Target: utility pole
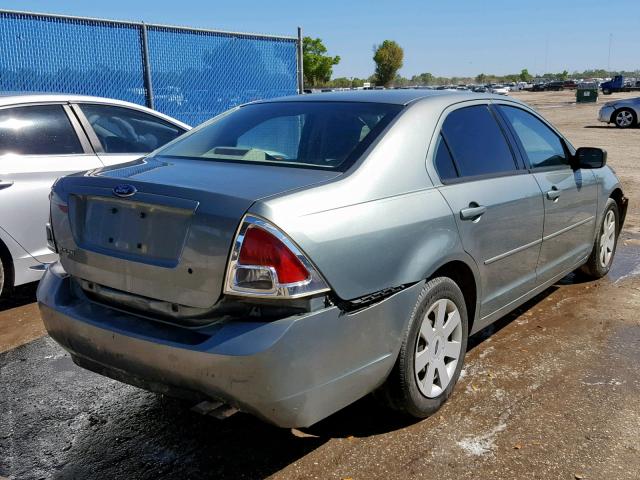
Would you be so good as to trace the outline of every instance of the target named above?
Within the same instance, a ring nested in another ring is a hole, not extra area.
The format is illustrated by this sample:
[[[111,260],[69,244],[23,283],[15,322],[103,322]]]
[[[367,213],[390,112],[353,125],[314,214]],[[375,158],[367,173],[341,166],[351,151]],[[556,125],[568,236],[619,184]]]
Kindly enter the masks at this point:
[[[607,70],[607,72],[610,72],[611,67],[610,66],[611,55],[612,41],[613,36],[611,32],[609,35],[608,55]]]
[[[547,73],[548,73],[548,54],[549,44],[548,35],[545,42],[545,57],[544,70],[543,75]]]
[[[303,43],[302,28],[298,26],[297,31],[297,57],[298,63],[297,67],[298,73],[298,86],[297,84],[299,94],[304,94],[304,78],[303,67],[304,69],[303,60]]]

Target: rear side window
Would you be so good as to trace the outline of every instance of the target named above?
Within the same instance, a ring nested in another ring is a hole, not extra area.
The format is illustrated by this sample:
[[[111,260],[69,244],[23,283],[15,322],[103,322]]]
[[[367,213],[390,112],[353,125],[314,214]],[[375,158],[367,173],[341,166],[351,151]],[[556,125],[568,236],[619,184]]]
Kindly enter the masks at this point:
[[[27,155],[51,155],[80,154],[85,153],[62,105],[36,105],[12,108],[0,109],[0,155],[12,154]]]
[[[562,143],[559,136],[540,120],[533,115],[523,110],[518,108],[501,105],[499,109],[513,128],[524,150],[532,168],[539,168],[559,166],[569,166],[569,161]]]
[[[89,104],[81,104],[80,108],[89,121],[105,152],[114,154],[121,153],[148,153],[162,146],[182,134],[185,130],[159,118],[142,112],[127,108],[107,105]]]
[[[479,105],[463,108],[453,111],[446,117],[442,129],[442,133],[461,177],[471,177],[485,175],[506,173],[516,170],[514,158],[503,133],[495,118],[486,105]]]
[[[435,153],[435,166],[441,180],[444,181],[456,178],[458,175],[452,158],[449,150],[441,133],[438,137]]]
[[[344,170],[355,161],[398,113],[403,107],[399,105],[356,102],[295,101],[251,104],[237,109],[197,128],[176,142],[159,151],[157,155],[213,161],[263,163],[271,165]]]

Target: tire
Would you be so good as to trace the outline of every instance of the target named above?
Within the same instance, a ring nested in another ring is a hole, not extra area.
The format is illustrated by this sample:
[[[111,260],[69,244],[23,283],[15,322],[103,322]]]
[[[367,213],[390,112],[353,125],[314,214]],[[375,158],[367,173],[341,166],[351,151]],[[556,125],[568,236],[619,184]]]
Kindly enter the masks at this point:
[[[615,255],[619,231],[619,213],[617,205],[613,199],[608,198],[593,248],[592,252],[587,261],[581,268],[581,272],[590,278],[595,279],[599,279],[606,275],[609,271]]]
[[[6,297],[7,290],[8,290],[7,286],[5,286],[7,274],[6,276],[6,270],[4,266],[2,257],[0,255],[0,299]]]
[[[605,89],[602,90],[602,93],[605,95],[610,95],[612,93],[611,90],[605,88]]]
[[[633,126],[637,125],[637,118],[636,114],[632,109],[626,108],[622,108],[615,111],[612,115],[612,121],[616,126],[616,127],[624,129],[633,127]]]
[[[439,277],[431,280],[425,285],[412,312],[397,361],[390,375],[383,386],[376,393],[376,397],[389,407],[417,418],[425,418],[436,412],[450,396],[459,377],[463,364],[466,351],[468,335],[468,319],[464,297],[456,282],[446,277]],[[438,328],[432,328],[439,318],[442,323]],[[416,369],[424,364],[423,368],[416,375]],[[443,376],[447,376],[449,380],[445,383]],[[449,322],[455,322],[448,330]]]

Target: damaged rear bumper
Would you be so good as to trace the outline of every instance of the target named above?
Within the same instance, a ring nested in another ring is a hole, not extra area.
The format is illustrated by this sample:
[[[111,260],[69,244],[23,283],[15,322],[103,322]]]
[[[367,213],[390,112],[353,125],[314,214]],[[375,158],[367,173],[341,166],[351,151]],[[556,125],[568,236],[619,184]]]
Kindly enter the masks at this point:
[[[38,300],[44,323],[50,335],[67,350],[78,364],[116,379],[154,391],[171,394],[176,392],[193,394],[199,398],[219,400],[282,427],[309,426],[372,391],[384,381],[394,364],[408,319],[417,299],[422,283],[411,286],[369,307],[350,313],[331,307],[270,322],[233,320],[195,329],[160,323],[92,302],[74,293],[71,280],[57,263],[46,272],[38,290]]]

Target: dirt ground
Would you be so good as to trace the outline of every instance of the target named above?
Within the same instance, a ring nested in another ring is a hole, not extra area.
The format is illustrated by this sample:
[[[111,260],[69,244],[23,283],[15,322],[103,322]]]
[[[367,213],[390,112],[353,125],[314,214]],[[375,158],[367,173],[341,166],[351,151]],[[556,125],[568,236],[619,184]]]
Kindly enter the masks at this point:
[[[572,274],[518,310],[471,338],[462,377],[450,401],[435,415],[423,421],[407,421],[380,409],[368,397],[310,428],[301,430],[277,429],[241,413],[221,422],[189,411],[172,401],[76,368],[65,352],[46,336],[35,307],[33,285],[21,289],[11,301],[0,304],[0,478],[157,478],[392,479],[640,479],[640,298],[640,219],[636,206],[639,200],[640,129],[620,130],[597,122],[597,111],[603,102],[630,95],[604,96],[599,104],[575,105],[572,92],[522,93],[513,95],[534,106],[577,146],[596,146],[608,149],[609,163],[620,176],[631,206],[611,273],[600,281],[583,283]]]

